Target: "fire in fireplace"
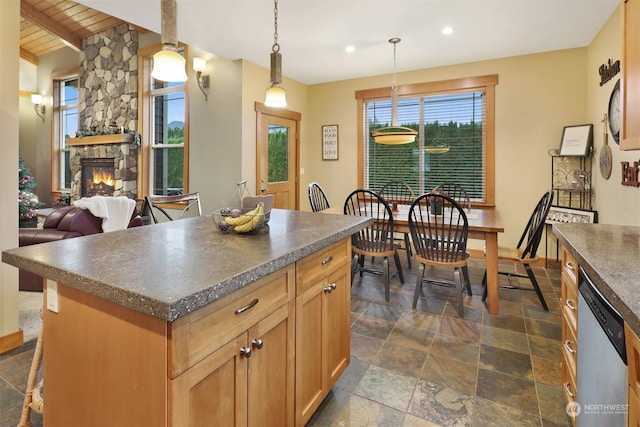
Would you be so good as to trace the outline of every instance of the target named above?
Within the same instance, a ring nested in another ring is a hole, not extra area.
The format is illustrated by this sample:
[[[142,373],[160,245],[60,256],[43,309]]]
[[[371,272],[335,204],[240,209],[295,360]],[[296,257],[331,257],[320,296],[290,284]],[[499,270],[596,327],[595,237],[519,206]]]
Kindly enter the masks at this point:
[[[115,187],[115,179],[114,174],[115,172],[114,159],[89,158],[91,159],[81,159],[81,180],[82,184],[81,193],[81,197],[102,196],[113,196]]]

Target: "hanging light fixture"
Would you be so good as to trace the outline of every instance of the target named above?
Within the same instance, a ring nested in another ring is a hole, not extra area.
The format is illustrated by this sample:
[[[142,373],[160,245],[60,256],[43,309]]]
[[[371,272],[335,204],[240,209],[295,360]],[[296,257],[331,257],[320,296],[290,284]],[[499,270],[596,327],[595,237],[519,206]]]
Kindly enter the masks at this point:
[[[410,128],[398,126],[397,123],[397,103],[398,97],[396,79],[396,45],[402,40],[399,38],[391,38],[388,42],[393,44],[394,50],[394,63],[393,84],[391,90],[391,109],[392,115],[391,126],[378,129],[371,133],[375,142],[382,144],[393,145],[405,144],[414,142],[418,132]]]
[[[278,43],[278,0],[274,0],[274,42],[272,46],[272,51],[270,55],[270,78],[271,86],[266,90],[265,105],[271,107],[282,108],[287,106],[286,95],[286,91],[280,85],[282,81],[281,73],[282,69],[282,58],[280,52],[280,46]]]
[[[175,0],[162,0],[161,5],[161,40],[163,45],[161,50],[153,55],[153,67],[151,75],[155,79],[167,82],[183,82],[187,80],[186,67],[185,68],[186,60],[178,51],[176,14],[177,5]]]

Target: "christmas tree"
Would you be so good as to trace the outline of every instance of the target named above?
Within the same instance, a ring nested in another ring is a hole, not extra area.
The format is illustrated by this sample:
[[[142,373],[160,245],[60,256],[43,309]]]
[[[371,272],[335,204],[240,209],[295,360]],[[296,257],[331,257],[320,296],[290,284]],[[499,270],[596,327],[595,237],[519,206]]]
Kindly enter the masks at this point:
[[[37,222],[35,210],[43,206],[45,203],[40,202],[37,195],[32,192],[32,191],[36,186],[35,180],[31,174],[30,169],[25,165],[24,161],[20,154],[19,159],[19,193],[18,197],[19,207],[19,227],[35,227]]]

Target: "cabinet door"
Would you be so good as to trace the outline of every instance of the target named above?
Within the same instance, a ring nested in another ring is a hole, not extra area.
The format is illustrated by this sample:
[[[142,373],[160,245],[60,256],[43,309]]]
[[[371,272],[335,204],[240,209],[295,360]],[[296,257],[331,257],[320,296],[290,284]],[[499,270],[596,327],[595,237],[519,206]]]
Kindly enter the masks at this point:
[[[350,363],[350,272],[349,265],[345,265],[321,281],[310,287],[296,301],[296,426],[304,425],[311,417],[331,388]]]
[[[288,304],[282,307],[250,329],[248,335],[248,343],[252,351],[251,355],[248,359],[248,386],[247,417],[249,426],[293,426],[294,417],[295,333],[295,301],[291,300]]]
[[[310,287],[296,299],[296,382],[295,388],[296,398],[296,425],[301,426],[307,422],[323,400],[326,387],[326,376],[323,370],[324,363],[323,340],[323,305],[325,281],[323,280]]]
[[[323,309],[323,349],[327,366],[326,371],[329,388],[333,386],[348,365],[350,360],[350,266],[345,266],[329,277],[327,287],[332,287],[331,291],[323,290],[325,302]]]
[[[246,412],[247,392],[247,363],[249,359],[240,353],[240,349],[247,346],[247,333],[239,336],[170,382],[170,392],[171,412],[170,417],[172,426],[200,426],[204,425],[219,426],[247,426]]]

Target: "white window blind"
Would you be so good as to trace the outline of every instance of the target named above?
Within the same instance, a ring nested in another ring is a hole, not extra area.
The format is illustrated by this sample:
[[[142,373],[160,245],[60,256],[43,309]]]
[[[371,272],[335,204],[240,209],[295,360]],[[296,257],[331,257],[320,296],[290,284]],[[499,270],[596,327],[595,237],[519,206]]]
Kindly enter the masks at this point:
[[[415,142],[402,145],[383,145],[375,143],[371,135],[371,130],[390,125],[391,121],[391,100],[364,101],[364,114],[365,122],[363,156],[363,182],[367,188],[378,190],[387,182],[394,180],[402,180],[408,183],[416,194],[422,194],[445,182],[454,182],[462,185],[469,194],[472,201],[483,203],[486,199],[486,99],[484,91],[475,90],[467,92],[455,92],[448,94],[426,95],[398,99],[398,125],[418,130],[419,135]],[[441,153],[428,152],[429,147],[449,148],[447,152]]]

